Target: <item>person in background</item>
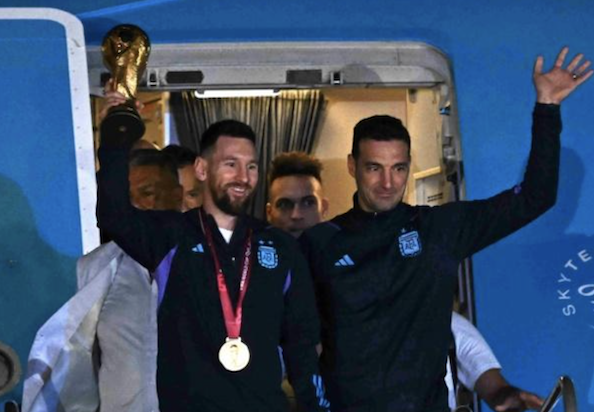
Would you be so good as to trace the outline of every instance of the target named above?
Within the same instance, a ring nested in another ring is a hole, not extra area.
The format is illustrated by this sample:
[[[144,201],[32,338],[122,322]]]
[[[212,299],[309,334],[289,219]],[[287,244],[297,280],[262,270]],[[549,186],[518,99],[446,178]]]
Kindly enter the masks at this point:
[[[202,200],[201,185],[195,174],[194,165],[198,155],[192,150],[182,146],[172,144],[165,147],[162,151],[169,155],[175,160],[178,169],[178,173],[183,190],[182,212],[197,208],[202,205]]]
[[[273,160],[271,170],[269,174],[269,198],[266,208],[268,222],[274,226],[287,232],[297,238],[305,230],[322,221],[328,210],[328,200],[324,197],[321,177],[322,165],[319,160],[303,152],[290,152],[278,154]]]
[[[501,373],[501,366],[488,344],[475,326],[460,314],[452,312],[451,328],[455,343],[455,357],[456,367],[452,368],[452,359],[448,358],[447,371],[445,381],[448,388],[448,402],[450,409],[455,410],[458,405],[456,397],[457,388],[452,375],[455,370],[457,383],[461,384],[469,390],[473,391],[493,409],[498,412],[506,412],[530,410],[537,410],[542,406],[543,400],[537,395],[515,387],[510,384]]]
[[[44,324],[36,336],[29,359],[30,369],[24,386],[23,411],[28,412],[97,412],[158,412],[159,406],[156,387],[158,291],[154,276],[127,254],[112,241],[101,246],[79,259],[77,266],[78,292]],[[149,211],[164,210],[180,211],[182,190],[178,180],[176,164],[166,153],[153,149],[140,149],[131,151],[129,159],[129,192],[131,205],[139,210]],[[156,270],[167,270],[166,264]]]

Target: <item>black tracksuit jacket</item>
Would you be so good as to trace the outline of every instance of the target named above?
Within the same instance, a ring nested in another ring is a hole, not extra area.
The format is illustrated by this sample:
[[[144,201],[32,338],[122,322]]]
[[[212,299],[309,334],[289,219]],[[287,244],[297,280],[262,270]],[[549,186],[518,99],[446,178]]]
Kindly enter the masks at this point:
[[[486,200],[455,202],[437,207],[413,207],[403,203],[385,213],[373,214],[362,211],[355,202],[355,207],[346,213],[307,231],[301,239],[313,273],[322,323],[322,348],[321,367],[333,412],[443,412],[448,411],[446,387],[443,380],[450,336],[450,319],[458,267],[461,260],[519,229],[554,205],[557,192],[561,126],[559,106],[537,104],[534,111],[532,147],[523,183]]]
[[[213,218],[208,216],[205,223],[210,225],[233,305],[237,300],[244,243],[248,229],[252,229],[252,274],[243,307],[242,339],[250,348],[251,360],[247,367],[240,372],[229,372],[218,362],[218,352],[227,335],[222,313],[213,261],[195,209],[185,213],[137,210],[130,205],[127,160],[128,148],[114,146],[115,142],[107,142],[99,149],[100,171],[98,175],[99,193],[97,214],[100,228],[107,232],[126,252],[150,271],[154,270],[172,249],[176,248],[165,293],[158,315],[158,361],[157,384],[161,412],[287,411],[287,401],[281,389],[282,370],[278,346],[282,347],[288,375],[303,409],[309,411],[327,410],[327,404],[318,372],[318,358],[314,347],[319,341],[319,323],[313,286],[306,262],[293,238],[277,229],[267,227],[261,222],[246,216],[240,217],[229,245],[224,241]]]

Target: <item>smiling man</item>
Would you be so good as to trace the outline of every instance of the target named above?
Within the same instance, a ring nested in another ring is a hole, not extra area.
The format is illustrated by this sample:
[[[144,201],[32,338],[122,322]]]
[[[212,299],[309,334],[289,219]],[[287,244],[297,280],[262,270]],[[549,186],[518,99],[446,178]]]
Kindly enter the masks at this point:
[[[543,60],[538,58],[534,68],[533,77],[537,97],[533,115],[532,147],[523,182],[491,198],[479,201],[450,203],[439,207],[410,206],[402,202],[410,167],[410,136],[400,120],[387,116],[374,116],[360,121],[355,127],[352,151],[348,158],[348,170],[357,183],[353,209],[304,233],[300,238],[308,255],[315,282],[322,321],[322,343],[321,368],[334,410],[354,412],[448,412],[447,391],[443,379],[450,338],[451,303],[454,295],[458,265],[464,259],[529,223],[554,205],[557,191],[561,123],[559,104],[592,74],[588,62],[581,63],[583,56],[578,54],[564,69],[565,58],[568,52],[566,47],[559,55],[550,72],[542,73]],[[497,410],[505,410],[505,405],[496,405]],[[528,405],[522,404],[517,409],[525,409]]]
[[[358,123],[355,129],[355,142],[351,153],[348,157],[348,171],[355,179],[358,191],[357,196],[358,203],[362,210],[378,213],[391,210],[402,201],[406,187],[410,166],[410,136],[399,119],[384,115],[371,117]]]
[[[99,190],[98,216],[100,227],[110,233],[118,244],[151,272],[168,256],[172,256],[168,279],[156,276],[159,290],[164,296],[159,312],[158,327],[159,342],[157,384],[160,412],[200,411],[275,412],[287,409],[287,402],[281,389],[281,363],[277,346],[282,347],[289,378],[302,408],[309,411],[327,410],[321,378],[317,373],[317,355],[315,347],[319,340],[319,325],[310,273],[294,239],[282,232],[246,215],[245,211],[253,195],[258,179],[258,164],[254,132],[246,124],[233,120],[225,120],[213,124],[202,134],[200,155],[196,162],[195,173],[203,188],[203,206],[183,214],[171,212],[144,212],[134,209],[127,199],[126,158],[129,148],[126,143],[103,138],[99,153],[101,168],[98,176]]]

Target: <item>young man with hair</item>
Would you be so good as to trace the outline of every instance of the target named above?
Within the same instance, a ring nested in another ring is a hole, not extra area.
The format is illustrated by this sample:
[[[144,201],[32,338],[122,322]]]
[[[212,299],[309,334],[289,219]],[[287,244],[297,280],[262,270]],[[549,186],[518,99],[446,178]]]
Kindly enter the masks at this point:
[[[176,162],[181,183],[183,190],[183,194],[182,213],[201,206],[202,202],[201,187],[200,183],[196,177],[194,170],[194,164],[197,158],[197,154],[190,149],[182,146],[172,144],[165,147],[163,151],[172,157]]]
[[[565,69],[564,62],[568,49],[564,47],[550,72],[542,73],[543,59],[538,57],[533,74],[537,97],[534,115],[532,147],[523,183],[486,200],[450,203],[439,207],[412,207],[402,202],[410,167],[410,136],[399,120],[388,116],[375,116],[361,121],[355,128],[352,154],[348,158],[348,170],[357,183],[353,209],[327,223],[316,226],[301,237],[314,275],[323,327],[321,369],[334,410],[354,412],[382,411],[399,412],[448,412],[447,391],[443,379],[450,336],[451,308],[459,262],[465,258],[524,226],[554,205],[557,191],[561,123],[559,103],[593,74],[588,68],[590,62],[580,63],[583,55],[576,56]]]
[[[126,158],[129,143],[103,139],[99,152],[100,163],[98,217],[100,227],[112,235],[116,242],[147,269],[154,270],[166,256],[171,256],[170,276],[156,280],[165,297],[159,310],[159,348],[157,382],[161,412],[209,411],[283,411],[288,404],[281,390],[281,364],[277,347],[282,346],[288,374],[301,406],[308,411],[325,410],[329,404],[323,397],[322,381],[317,372],[317,355],[315,347],[319,340],[319,327],[312,284],[305,260],[291,237],[244,214],[259,178],[254,133],[248,125],[232,120],[225,120],[211,125],[202,136],[202,151],[195,165],[196,175],[203,185],[203,206],[183,214],[167,212],[144,212],[133,209],[127,199]]]
[[[290,152],[277,155],[272,162],[272,167],[269,173],[269,200],[266,206],[267,218],[272,225],[289,233],[295,237],[299,237],[303,231],[322,221],[328,209],[328,201],[323,195],[321,174],[323,166],[319,160],[303,152]]]
[[[158,290],[151,274],[112,241],[101,246],[79,259],[77,266],[78,292],[42,326],[35,339],[28,363],[33,365],[25,382],[23,410],[27,412],[48,412],[67,411],[134,412],[159,411],[156,383]],[[128,173],[130,204],[139,210],[149,211],[168,210],[179,211],[181,207],[181,187],[178,182],[177,169],[173,159],[157,149],[140,149],[130,152]]]

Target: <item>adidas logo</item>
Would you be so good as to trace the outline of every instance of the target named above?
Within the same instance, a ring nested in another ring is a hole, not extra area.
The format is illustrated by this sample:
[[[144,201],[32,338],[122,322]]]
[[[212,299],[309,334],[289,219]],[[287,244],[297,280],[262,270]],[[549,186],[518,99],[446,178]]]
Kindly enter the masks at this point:
[[[346,254],[336,262],[334,266],[339,267],[350,266],[354,266],[354,263],[348,254]]]
[[[204,253],[204,249],[202,244],[200,243],[199,243],[191,249],[192,252],[199,253]]]

